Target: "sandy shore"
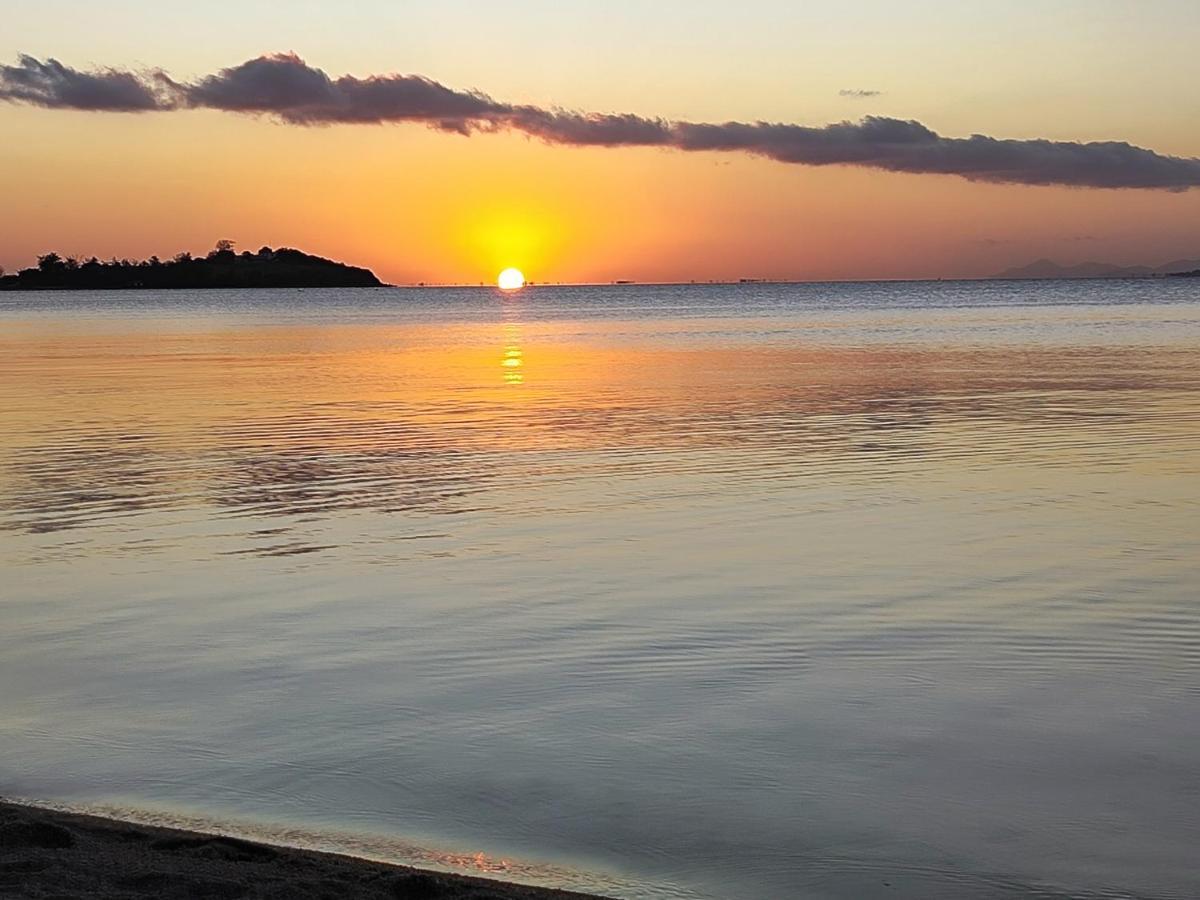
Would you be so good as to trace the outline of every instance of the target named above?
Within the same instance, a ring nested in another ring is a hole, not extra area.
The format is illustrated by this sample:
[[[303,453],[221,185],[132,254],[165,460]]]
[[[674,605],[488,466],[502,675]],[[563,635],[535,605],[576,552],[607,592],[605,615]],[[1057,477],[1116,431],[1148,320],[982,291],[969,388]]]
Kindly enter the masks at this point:
[[[533,888],[483,879],[430,872],[325,853],[277,847],[227,837],[148,826],[9,803],[0,801],[0,896],[7,898],[122,898],[195,898],[199,900],[234,900],[238,898],[397,898],[406,900],[597,900],[585,894]]]

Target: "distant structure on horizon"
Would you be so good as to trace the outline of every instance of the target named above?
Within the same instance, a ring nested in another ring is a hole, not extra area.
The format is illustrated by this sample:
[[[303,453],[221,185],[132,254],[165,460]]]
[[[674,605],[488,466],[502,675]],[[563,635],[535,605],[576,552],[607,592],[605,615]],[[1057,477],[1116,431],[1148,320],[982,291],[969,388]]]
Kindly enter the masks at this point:
[[[1200,259],[1179,259],[1156,267],[1146,266],[1124,266],[1095,262],[1086,262],[1071,266],[1064,266],[1047,259],[1041,259],[1027,265],[1008,269],[994,276],[999,279],[1073,279],[1094,278],[1149,277],[1183,274],[1200,269]]]

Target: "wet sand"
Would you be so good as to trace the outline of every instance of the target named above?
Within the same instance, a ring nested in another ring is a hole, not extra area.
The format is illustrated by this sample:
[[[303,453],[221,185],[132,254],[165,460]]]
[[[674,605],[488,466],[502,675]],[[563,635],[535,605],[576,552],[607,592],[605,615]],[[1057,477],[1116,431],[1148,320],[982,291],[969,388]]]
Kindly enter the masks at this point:
[[[129,900],[146,897],[233,900],[240,898],[396,898],[410,900],[597,900],[589,895],[523,886],[477,878],[436,873],[326,853],[271,846],[222,836],[155,827],[16,804],[0,801],[0,896],[7,898],[103,898]]]

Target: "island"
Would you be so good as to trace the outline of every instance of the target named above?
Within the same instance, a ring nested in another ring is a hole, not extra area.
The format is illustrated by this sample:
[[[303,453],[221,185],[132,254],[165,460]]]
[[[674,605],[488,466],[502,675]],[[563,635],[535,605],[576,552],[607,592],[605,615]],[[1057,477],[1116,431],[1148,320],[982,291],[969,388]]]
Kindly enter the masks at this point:
[[[8,275],[0,274],[0,290],[104,290],[149,289],[362,287],[379,287],[383,285],[369,269],[351,266],[289,248],[274,249],[264,246],[255,253],[234,251],[232,242],[222,240],[205,256],[197,258],[184,251],[166,262],[155,256],[143,261],[66,257],[53,252],[39,256],[37,266]]]

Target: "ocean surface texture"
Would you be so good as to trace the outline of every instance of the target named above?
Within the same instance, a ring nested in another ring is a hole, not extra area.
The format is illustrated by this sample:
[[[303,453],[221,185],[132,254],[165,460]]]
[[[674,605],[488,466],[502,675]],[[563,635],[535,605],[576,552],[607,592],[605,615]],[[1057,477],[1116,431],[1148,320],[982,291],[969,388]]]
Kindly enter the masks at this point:
[[[643,900],[678,898],[1196,898],[1200,885],[1200,282],[1162,281],[539,287],[506,297],[487,289],[0,294],[0,794]]]

